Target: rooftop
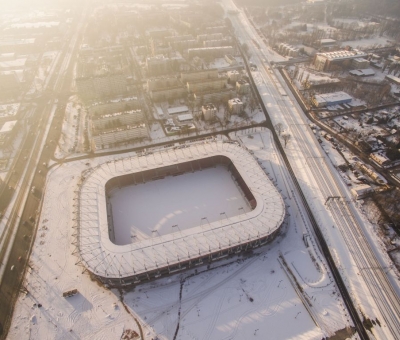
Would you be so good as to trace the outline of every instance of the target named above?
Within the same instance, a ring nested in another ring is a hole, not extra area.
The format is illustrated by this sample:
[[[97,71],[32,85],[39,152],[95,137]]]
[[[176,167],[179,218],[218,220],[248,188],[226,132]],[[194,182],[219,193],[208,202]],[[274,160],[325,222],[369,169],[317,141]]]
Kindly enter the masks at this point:
[[[364,52],[359,50],[353,50],[349,51],[343,50],[338,50],[340,51],[325,52],[321,53],[317,53],[317,56],[322,56],[328,59],[329,60],[336,60],[353,58],[358,57],[365,57],[368,55]]]
[[[7,133],[12,131],[15,126],[17,122],[18,121],[8,121],[6,122],[5,122],[0,130],[0,133]]]

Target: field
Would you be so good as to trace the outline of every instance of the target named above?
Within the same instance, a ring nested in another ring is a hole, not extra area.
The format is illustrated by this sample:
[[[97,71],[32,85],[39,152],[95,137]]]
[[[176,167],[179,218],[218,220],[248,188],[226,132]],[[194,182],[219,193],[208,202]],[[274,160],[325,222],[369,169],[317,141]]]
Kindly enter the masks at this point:
[[[120,189],[114,189],[110,194],[110,200],[112,207],[113,222],[115,238],[114,244],[123,245],[139,241],[148,238],[165,235],[174,232],[181,231],[207,223],[211,223],[227,217],[233,217],[246,212],[250,210],[247,202],[234,182],[228,169],[223,165],[191,173],[186,173],[179,176],[171,176],[158,180],[136,185],[127,186]]]

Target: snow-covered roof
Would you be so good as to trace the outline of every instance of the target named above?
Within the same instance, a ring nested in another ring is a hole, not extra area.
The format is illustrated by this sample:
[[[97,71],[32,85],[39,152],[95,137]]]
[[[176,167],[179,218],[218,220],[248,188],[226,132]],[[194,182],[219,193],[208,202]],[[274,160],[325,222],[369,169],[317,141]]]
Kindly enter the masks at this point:
[[[18,121],[9,121],[5,123],[4,124],[0,130],[0,133],[7,133],[12,131],[17,122]]]
[[[235,143],[229,143],[221,141],[205,141],[188,144],[185,148],[175,149],[171,147],[158,150],[150,154],[139,157],[129,157],[107,162],[82,173],[82,182],[79,190],[78,237],[78,244],[81,261],[86,268],[97,276],[108,278],[123,278],[130,277],[176,264],[188,259],[192,259],[226,249],[265,237],[276,231],[282,224],[285,213],[285,207],[282,197],[251,154],[244,148]],[[126,245],[116,245],[110,241],[106,206],[105,185],[112,178],[124,175],[218,155],[226,156],[230,159],[254,196],[257,204],[254,210],[240,215],[192,228]]]
[[[189,110],[187,106],[180,106],[176,107],[168,108],[168,114],[175,114],[188,112]]]

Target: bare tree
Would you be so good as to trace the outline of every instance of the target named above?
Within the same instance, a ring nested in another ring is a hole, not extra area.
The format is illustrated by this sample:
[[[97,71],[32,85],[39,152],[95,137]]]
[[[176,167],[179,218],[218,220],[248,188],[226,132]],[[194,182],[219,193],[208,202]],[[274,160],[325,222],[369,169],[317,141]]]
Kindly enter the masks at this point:
[[[291,135],[289,134],[283,134],[282,137],[284,141],[284,147],[286,148],[287,145],[291,138]]]
[[[282,123],[278,123],[274,126],[275,128],[275,129],[279,136],[280,136],[282,131],[283,131],[283,125]]]

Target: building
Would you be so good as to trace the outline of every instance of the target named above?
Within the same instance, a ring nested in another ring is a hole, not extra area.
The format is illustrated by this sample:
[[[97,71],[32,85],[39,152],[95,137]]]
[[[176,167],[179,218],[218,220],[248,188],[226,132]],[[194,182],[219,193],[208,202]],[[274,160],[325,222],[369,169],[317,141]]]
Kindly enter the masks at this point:
[[[185,114],[189,113],[189,108],[186,106],[180,106],[176,107],[168,108],[167,111],[169,115],[180,114]]]
[[[230,65],[233,66],[238,64],[238,62],[235,57],[230,54],[228,54],[224,56],[225,61]]]
[[[185,122],[193,120],[193,115],[188,113],[189,114],[186,114],[178,115],[177,120],[180,122]]]
[[[385,79],[387,79],[392,82],[397,84],[400,85],[400,78],[392,75],[387,75],[386,74]]]
[[[223,34],[221,33],[211,33],[209,34],[202,34],[197,36],[197,40],[200,42],[208,41],[213,40],[222,40],[223,38]]]
[[[293,57],[297,57],[299,54],[299,50],[298,48],[291,45],[285,43],[281,43],[278,47],[278,51],[281,55],[286,56]]]
[[[187,88],[188,92],[193,93],[208,91],[212,90],[217,91],[226,88],[226,82],[227,82],[225,78],[214,78],[212,79],[206,79],[198,81],[193,81],[187,82]]]
[[[351,102],[352,101],[352,97],[346,93],[342,91],[330,93],[315,95],[312,101],[315,106],[319,108],[319,107],[323,107],[335,105],[346,104]]]
[[[230,82],[235,83],[240,79],[240,73],[236,70],[230,70],[232,71],[228,71],[227,74],[228,78]]]
[[[147,81],[147,88],[148,92],[155,90],[166,88],[181,86],[182,85],[179,79],[175,77],[171,77],[165,76],[163,77],[153,78],[149,78]]]
[[[98,76],[86,77],[77,78],[75,81],[77,90],[82,99],[87,100],[91,100],[99,98],[105,98],[123,94],[127,92],[127,76],[121,72],[117,74],[107,74]]]
[[[314,58],[314,65],[318,71],[331,71],[335,66],[338,67],[350,66],[353,59],[362,58],[367,57],[367,54],[362,51],[356,50],[347,51],[345,50],[338,50],[340,51],[325,52],[321,53],[317,53]]]
[[[165,57],[164,55],[156,55],[158,56],[147,57],[146,60],[147,75],[150,76],[157,76],[168,73],[171,71],[171,66],[170,59]]]
[[[211,79],[218,78],[218,70],[216,69],[207,69],[209,70],[204,70],[191,72],[181,73],[181,79],[182,83],[186,84],[188,82],[193,81],[197,81]]]
[[[213,120],[215,117],[217,112],[217,108],[212,104],[207,104],[202,106],[202,112],[204,120],[207,121]]]
[[[354,187],[351,189],[351,193],[356,200],[366,197],[368,194],[373,192],[374,190],[371,186],[366,184],[362,184]]]
[[[167,101],[179,99],[183,99],[187,97],[187,89],[183,86],[178,86],[174,87],[169,87],[152,91],[149,93],[152,100],[155,102]]]
[[[11,143],[17,132],[17,121],[15,120],[13,121],[8,121],[3,124],[0,130],[0,147],[7,144]]]
[[[352,67],[354,67],[356,69],[365,69],[369,68],[370,64],[368,60],[364,58],[356,58],[352,59]]]
[[[88,107],[87,109],[90,116],[95,116],[116,113],[114,112],[119,112],[132,110],[136,110],[140,109],[141,105],[140,101],[135,97],[129,97],[125,98],[112,99],[106,102],[95,103]]]
[[[211,40],[207,40],[203,41],[203,47],[209,47],[226,46],[231,45],[232,43],[231,39],[225,38],[226,39]]]
[[[110,129],[103,131],[93,130],[92,135],[92,145],[94,149],[101,149],[109,147],[112,147],[124,142],[129,142],[134,140],[141,139],[149,138],[149,134],[147,128],[145,124],[141,124],[132,126],[130,125]]]
[[[233,54],[235,49],[231,46],[219,46],[217,47],[210,47],[196,48],[192,48],[188,49],[188,56],[189,60],[193,59],[194,57],[205,58],[215,59],[216,58],[222,57],[228,54]]]
[[[247,82],[243,80],[240,80],[236,82],[236,92],[239,94],[244,95],[249,93],[250,91],[250,84]]]
[[[361,77],[374,76],[375,74],[375,73],[371,68],[368,68],[364,69],[358,69],[349,71],[350,74],[354,76]]]
[[[14,120],[17,115],[21,106],[20,103],[11,103],[7,104],[0,104],[0,119],[6,119],[10,117],[14,117]]]
[[[107,114],[96,116],[92,119],[92,127],[97,130],[107,129],[119,126],[126,125],[133,125],[144,122],[144,113],[140,110],[129,110],[131,111],[126,111],[109,114]]]
[[[243,110],[243,103],[239,98],[236,98],[228,100],[229,111],[230,109],[231,114],[238,114],[242,112]]]
[[[374,161],[377,164],[382,167],[387,167],[391,162],[389,158],[384,154],[377,152],[375,152],[370,154],[370,159]]]
[[[223,89],[219,91],[211,91],[197,92],[193,94],[193,97],[195,101],[196,105],[202,105],[203,103],[207,103],[211,102],[216,103],[220,103],[225,102],[232,98],[236,97],[236,93],[231,89]]]
[[[337,44],[337,41],[333,39],[328,39],[329,38],[325,39],[321,39],[320,42],[320,46],[323,47],[327,48],[328,46],[328,48],[334,46],[338,45]]]

